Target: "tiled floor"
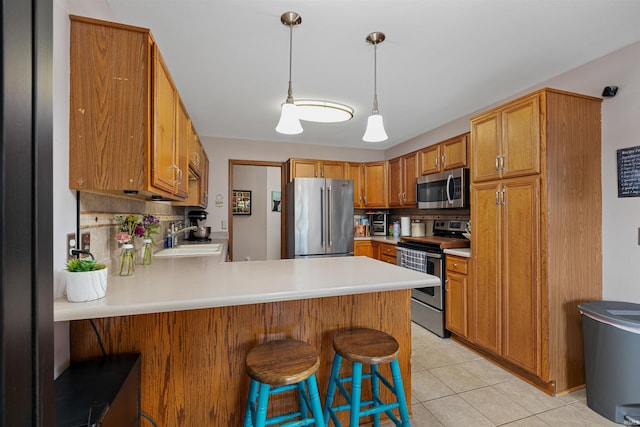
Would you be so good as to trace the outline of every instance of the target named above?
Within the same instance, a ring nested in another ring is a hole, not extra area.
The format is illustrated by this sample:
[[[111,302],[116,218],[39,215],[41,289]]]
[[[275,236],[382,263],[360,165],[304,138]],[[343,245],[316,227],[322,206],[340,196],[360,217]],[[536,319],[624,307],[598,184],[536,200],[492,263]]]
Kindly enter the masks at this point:
[[[588,408],[584,389],[559,397],[552,397],[514,376],[450,339],[442,339],[412,323],[412,397],[413,427],[508,426],[514,427],[575,426],[619,426]]]

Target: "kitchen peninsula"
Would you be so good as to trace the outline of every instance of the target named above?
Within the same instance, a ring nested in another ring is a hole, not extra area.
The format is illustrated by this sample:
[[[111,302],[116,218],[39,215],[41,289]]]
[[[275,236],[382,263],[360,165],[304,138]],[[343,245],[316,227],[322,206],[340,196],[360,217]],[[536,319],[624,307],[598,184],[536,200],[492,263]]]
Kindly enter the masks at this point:
[[[263,341],[286,337],[305,340],[320,350],[321,360],[318,376],[320,390],[324,395],[333,356],[331,341],[337,330],[355,326],[376,328],[391,334],[399,341],[401,348],[399,359],[409,400],[411,383],[410,372],[410,288],[439,284],[438,278],[363,257],[348,257],[221,263],[214,257],[156,258],[150,268],[140,267],[132,277],[111,276],[106,298],[79,304],[60,299],[54,303],[54,321],[71,321],[71,360],[76,361],[101,356],[100,345],[88,320],[93,318],[107,354],[138,352],[142,354],[142,384],[141,409],[162,426],[241,426],[249,382],[244,370],[245,355],[253,347]]]

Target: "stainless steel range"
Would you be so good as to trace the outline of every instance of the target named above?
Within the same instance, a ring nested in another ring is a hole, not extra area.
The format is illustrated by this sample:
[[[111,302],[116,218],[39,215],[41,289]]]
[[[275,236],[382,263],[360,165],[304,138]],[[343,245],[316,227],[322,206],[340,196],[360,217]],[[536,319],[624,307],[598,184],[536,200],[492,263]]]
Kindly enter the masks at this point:
[[[413,289],[411,302],[412,320],[429,330],[442,337],[447,337],[451,334],[446,330],[445,319],[445,307],[444,284],[446,279],[445,274],[445,256],[444,249],[469,247],[471,242],[462,235],[467,225],[467,220],[438,220],[434,222],[433,236],[415,237],[404,237],[397,245],[397,262],[399,266],[437,276],[441,279],[441,286]]]

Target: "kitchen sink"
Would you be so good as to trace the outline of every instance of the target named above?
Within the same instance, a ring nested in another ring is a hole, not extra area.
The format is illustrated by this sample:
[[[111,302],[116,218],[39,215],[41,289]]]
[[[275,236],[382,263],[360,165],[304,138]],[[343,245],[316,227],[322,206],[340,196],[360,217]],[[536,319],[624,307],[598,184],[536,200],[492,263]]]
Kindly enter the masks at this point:
[[[202,244],[186,245],[170,248],[163,249],[154,253],[154,257],[178,257],[201,256],[219,255],[221,253],[223,244],[217,243],[212,243],[210,244]]]

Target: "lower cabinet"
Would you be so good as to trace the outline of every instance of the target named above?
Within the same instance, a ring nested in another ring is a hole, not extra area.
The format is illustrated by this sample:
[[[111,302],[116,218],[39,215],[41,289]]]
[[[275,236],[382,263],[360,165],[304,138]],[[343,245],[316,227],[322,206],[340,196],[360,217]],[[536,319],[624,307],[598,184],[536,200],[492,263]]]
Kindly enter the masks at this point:
[[[371,240],[354,240],[354,256],[366,256],[372,258],[374,258],[372,242]]]
[[[469,283],[468,275],[469,271],[469,258],[452,255],[446,255],[445,304],[446,309],[445,314],[446,328],[451,332],[461,337],[468,338],[469,318],[469,305],[468,301]]]
[[[396,245],[379,242],[374,242],[375,245],[376,243],[378,248],[377,255],[378,260],[392,264],[397,264],[396,253]]]

